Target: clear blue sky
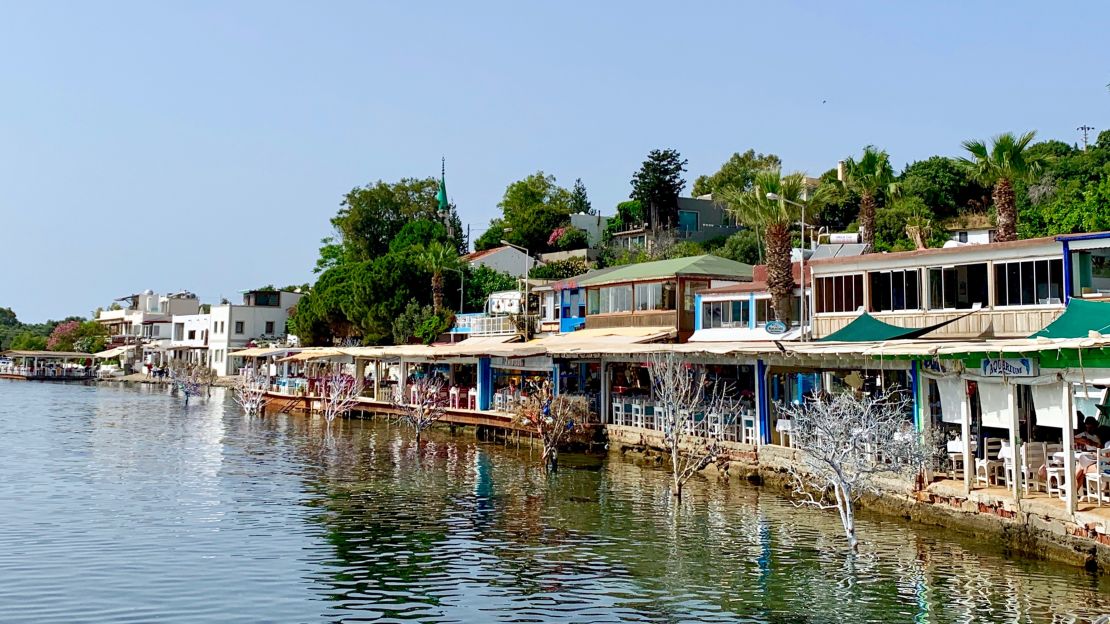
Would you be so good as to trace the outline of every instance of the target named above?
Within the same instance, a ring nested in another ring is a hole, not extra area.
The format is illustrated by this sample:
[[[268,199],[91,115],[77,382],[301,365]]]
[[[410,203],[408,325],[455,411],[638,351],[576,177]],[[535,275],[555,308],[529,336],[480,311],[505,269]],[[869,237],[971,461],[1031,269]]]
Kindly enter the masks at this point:
[[[897,166],[934,154],[956,154],[963,139],[1037,128],[1042,137],[1077,141],[1077,125],[1110,126],[1110,65],[1105,32],[1110,16],[1107,3],[593,2],[418,3],[414,2],[180,2],[9,2],[0,7],[0,306],[12,306],[24,322],[83,313],[133,291],[191,289],[210,302],[256,285],[309,282],[317,248],[345,191],[367,182],[438,174],[440,155],[447,157],[448,190],[465,223],[484,228],[507,184],[541,168],[568,186],[581,176],[596,207],[607,213],[628,194],[628,179],[651,148],[674,147],[689,159],[688,180],[715,169],[735,150],[775,151],[789,168],[819,174],[870,142],[888,149]]]

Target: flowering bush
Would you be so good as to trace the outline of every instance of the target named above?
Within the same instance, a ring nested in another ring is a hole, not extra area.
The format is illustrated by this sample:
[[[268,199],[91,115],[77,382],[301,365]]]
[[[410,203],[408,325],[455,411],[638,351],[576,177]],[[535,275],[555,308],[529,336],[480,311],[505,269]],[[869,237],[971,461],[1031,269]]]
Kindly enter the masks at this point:
[[[553,230],[548,239],[547,244],[550,247],[557,247],[559,239],[564,235],[569,228],[567,227],[558,227]]]
[[[79,321],[74,320],[61,323],[57,325],[47,340],[47,349],[55,351],[64,351],[72,349],[74,340],[78,337],[78,332],[81,325]]]

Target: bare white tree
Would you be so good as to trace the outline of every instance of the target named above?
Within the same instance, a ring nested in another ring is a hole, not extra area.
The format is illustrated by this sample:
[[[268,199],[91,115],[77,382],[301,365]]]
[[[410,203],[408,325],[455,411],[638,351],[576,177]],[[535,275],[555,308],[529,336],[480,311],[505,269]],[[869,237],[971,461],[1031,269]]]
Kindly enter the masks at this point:
[[[255,415],[262,414],[269,401],[266,395],[266,378],[252,372],[239,375],[234,390],[234,398],[247,415]]]
[[[533,394],[522,400],[516,410],[517,421],[540,438],[544,447],[542,457],[546,471],[555,472],[558,467],[558,449],[567,434],[582,426],[589,412],[588,404],[584,397],[554,396],[551,384],[545,381]]]
[[[838,510],[849,546],[854,550],[858,549],[853,505],[865,494],[878,492],[880,479],[896,477],[912,478],[932,460],[936,447],[916,431],[907,416],[910,400],[902,393],[857,398],[851,392],[835,395],[822,394],[812,401],[783,407],[783,415],[791,419],[797,447],[801,449],[802,465],[790,469],[794,484],[795,505]]]
[[[410,426],[414,431],[418,445],[424,430],[441,419],[445,414],[447,402],[442,392],[444,385],[443,379],[435,376],[425,376],[415,381],[413,385],[417,399],[413,404],[404,400],[412,397],[394,396],[393,405],[398,411],[397,421]]]
[[[733,425],[740,407],[738,399],[733,399],[730,385],[708,381],[705,366],[686,362],[673,352],[651,354],[649,368],[655,405],[655,416],[671,459],[673,482],[672,495],[681,498],[683,488],[687,481],[718,457],[726,426]]]
[[[318,389],[318,411],[323,417],[329,429],[335,418],[349,413],[357,404],[362,389],[359,380],[335,370],[320,378]]]
[[[187,406],[191,397],[207,393],[213,380],[214,372],[203,366],[180,363],[175,365],[171,365],[168,372],[171,380],[173,392],[180,392],[184,397]]]

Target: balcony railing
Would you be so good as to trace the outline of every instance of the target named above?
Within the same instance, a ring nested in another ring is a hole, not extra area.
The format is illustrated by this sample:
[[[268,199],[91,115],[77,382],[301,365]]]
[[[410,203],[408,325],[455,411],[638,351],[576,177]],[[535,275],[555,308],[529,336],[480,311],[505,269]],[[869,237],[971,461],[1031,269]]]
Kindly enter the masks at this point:
[[[520,317],[502,316],[492,316],[482,313],[475,313],[471,314],[460,314],[456,316],[455,324],[449,333],[456,334],[463,334],[475,336],[506,336],[518,334],[518,330],[515,319]],[[528,319],[534,325],[538,325],[538,316],[529,314]]]

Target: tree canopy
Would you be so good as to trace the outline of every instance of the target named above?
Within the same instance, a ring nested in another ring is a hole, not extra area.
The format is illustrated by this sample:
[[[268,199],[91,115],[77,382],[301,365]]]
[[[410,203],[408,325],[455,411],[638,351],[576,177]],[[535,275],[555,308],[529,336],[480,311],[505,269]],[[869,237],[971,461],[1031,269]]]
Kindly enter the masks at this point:
[[[692,193],[695,197],[718,193],[722,188],[727,187],[744,191],[750,190],[756,174],[761,171],[781,168],[781,159],[775,154],[757,154],[752,148],[743,153],[736,152],[725,162],[717,172],[711,175],[701,175],[696,179],[692,188]]]
[[[630,198],[639,202],[646,210],[647,219],[650,227],[668,229],[674,227],[677,222],[677,200],[685,185],[683,174],[686,170],[687,161],[674,149],[655,149],[650,152],[638,171],[632,177]]]
[[[551,234],[556,228],[568,225],[570,221],[569,216],[573,209],[573,194],[557,184],[555,177],[539,171],[531,175],[508,185],[499,206],[502,211],[502,217],[493,220],[485,233],[475,241],[475,250],[481,250],[499,247],[502,239],[527,249],[533,254],[554,250],[553,246],[548,244]]]

